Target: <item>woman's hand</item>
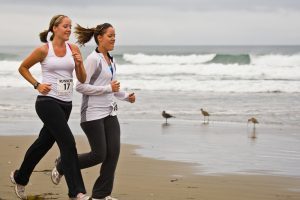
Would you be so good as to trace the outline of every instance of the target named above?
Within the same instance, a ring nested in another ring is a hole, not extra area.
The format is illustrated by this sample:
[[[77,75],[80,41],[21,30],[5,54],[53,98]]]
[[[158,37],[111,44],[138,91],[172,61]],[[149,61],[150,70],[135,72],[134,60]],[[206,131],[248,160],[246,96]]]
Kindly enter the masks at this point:
[[[76,76],[79,82],[84,83],[86,80],[86,73],[83,62],[82,56],[78,47],[77,46],[72,44],[71,47],[72,45],[72,54],[75,64],[75,66]]]
[[[80,53],[76,51],[74,51],[72,55],[75,63],[75,66],[78,67],[82,65],[83,61],[82,57]]]
[[[119,92],[120,87],[120,83],[116,80],[113,80],[111,83],[112,92]]]
[[[51,91],[51,84],[49,84],[45,83],[45,84],[42,83],[38,85],[37,88],[37,89],[41,94],[46,95]]]
[[[136,98],[135,99],[135,94],[134,93],[130,93],[128,97],[128,99],[130,103],[134,103]]]

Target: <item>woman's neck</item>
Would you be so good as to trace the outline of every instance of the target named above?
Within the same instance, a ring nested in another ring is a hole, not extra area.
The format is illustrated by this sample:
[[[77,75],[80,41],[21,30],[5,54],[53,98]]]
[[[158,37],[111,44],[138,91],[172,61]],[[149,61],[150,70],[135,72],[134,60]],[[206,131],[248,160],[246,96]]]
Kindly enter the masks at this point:
[[[65,45],[65,41],[64,40],[56,39],[54,38],[52,42],[53,45],[59,47],[64,47]]]
[[[103,54],[105,56],[107,56],[108,52],[108,51],[103,48],[104,47],[98,46],[98,48],[97,48],[99,52]]]
[[[97,51],[103,54],[104,57],[106,61],[110,66],[111,62],[111,61],[108,55],[108,51],[103,48],[102,48],[99,46],[98,45]]]

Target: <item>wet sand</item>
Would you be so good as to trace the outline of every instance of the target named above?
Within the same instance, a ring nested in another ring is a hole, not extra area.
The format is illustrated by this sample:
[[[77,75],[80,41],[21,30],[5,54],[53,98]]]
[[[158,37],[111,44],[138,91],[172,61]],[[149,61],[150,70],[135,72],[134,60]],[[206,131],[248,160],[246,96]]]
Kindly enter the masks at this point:
[[[293,200],[300,199],[300,178],[277,176],[253,175],[223,175],[213,176],[195,175],[194,166],[190,164],[177,162],[164,161],[141,157],[135,153],[136,146],[123,144],[120,157],[120,161],[116,172],[115,185],[112,195],[122,200],[184,200],[253,200]],[[9,172],[19,166],[28,147],[34,140],[37,136],[0,136],[0,155],[1,159],[0,164],[0,199],[12,200],[17,199],[13,190],[13,186],[9,180]],[[55,145],[37,166],[26,189],[29,199],[68,199],[67,194],[67,188],[64,180],[57,186],[52,184],[50,177],[50,172],[53,166],[53,162],[58,153],[58,147]],[[90,194],[96,177],[99,172],[99,165],[88,169],[82,170],[82,172],[88,194]],[[84,136],[76,136],[78,152],[83,152],[88,151],[89,147]]]

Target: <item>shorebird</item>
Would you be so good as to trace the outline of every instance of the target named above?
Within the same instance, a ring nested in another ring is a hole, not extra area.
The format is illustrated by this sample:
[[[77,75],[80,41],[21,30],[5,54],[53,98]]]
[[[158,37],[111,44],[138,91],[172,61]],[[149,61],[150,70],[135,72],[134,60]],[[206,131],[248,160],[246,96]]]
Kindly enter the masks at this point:
[[[259,123],[257,119],[253,117],[252,117],[248,119],[247,126],[249,123],[249,122],[253,123],[253,130],[251,135],[250,138],[255,139],[256,139],[256,131],[255,124],[258,124]]]
[[[210,114],[206,111],[201,108],[202,109],[200,109],[202,114],[204,117],[204,122],[202,123],[205,123],[205,119],[207,116],[208,120],[207,123],[209,123],[209,118]]]
[[[252,124],[253,122],[253,126],[255,130],[255,124],[258,124],[259,123],[257,119],[253,117],[249,118],[247,123],[251,122]]]
[[[164,111],[162,111],[162,115],[166,120],[166,125],[167,123],[167,119],[170,118],[175,117],[171,115],[172,114],[167,113]]]

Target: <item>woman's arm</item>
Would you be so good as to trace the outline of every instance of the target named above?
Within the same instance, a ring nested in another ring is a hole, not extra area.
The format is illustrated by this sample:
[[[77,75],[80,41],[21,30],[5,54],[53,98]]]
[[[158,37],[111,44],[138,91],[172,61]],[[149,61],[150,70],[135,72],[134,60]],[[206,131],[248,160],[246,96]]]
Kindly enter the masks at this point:
[[[88,56],[85,63],[86,79],[84,83],[82,83],[78,81],[76,85],[76,91],[86,95],[99,95],[112,92],[112,89],[111,84],[110,84],[103,86],[99,86],[93,85],[95,80],[99,77],[101,72],[99,69],[98,64],[99,64],[96,59],[90,58]]]
[[[36,48],[21,64],[19,68],[19,71],[22,76],[30,83],[33,85],[34,85],[39,82],[34,78],[29,70],[32,66],[39,62],[43,61],[47,55],[48,51],[48,49],[47,45],[43,45],[43,46]],[[51,86],[48,84],[39,84],[37,87],[38,91],[43,94],[47,94],[51,89]]]
[[[83,61],[80,50],[77,45],[71,44],[71,48],[73,57],[75,62],[75,68],[76,76],[79,82],[84,83],[86,80],[86,76],[87,76],[83,63]]]
[[[134,93],[129,93],[122,91],[118,92],[115,92],[114,95],[117,99],[130,102],[130,103],[134,103],[136,98]]]

